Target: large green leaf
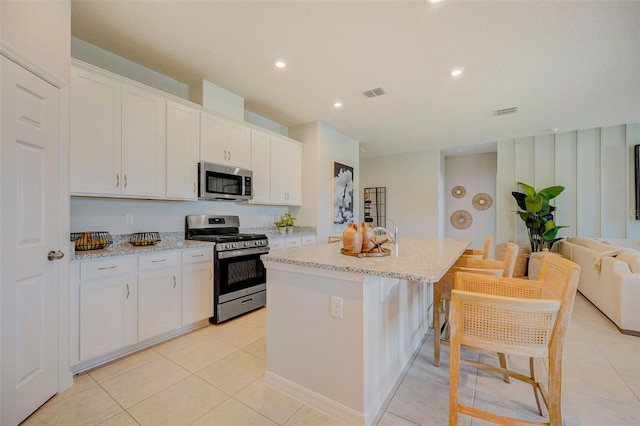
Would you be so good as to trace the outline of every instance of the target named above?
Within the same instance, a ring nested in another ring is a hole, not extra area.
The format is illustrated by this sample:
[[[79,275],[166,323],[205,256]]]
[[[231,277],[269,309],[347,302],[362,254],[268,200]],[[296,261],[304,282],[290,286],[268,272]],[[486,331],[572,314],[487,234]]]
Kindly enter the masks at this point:
[[[525,221],[527,227],[536,233],[538,233],[539,229],[543,228],[544,224],[537,218],[529,215]]]
[[[545,188],[539,191],[540,194],[544,196],[549,200],[554,198],[558,196],[565,189],[564,186],[554,186],[546,188]]]
[[[518,182],[518,183],[521,187],[522,185],[523,191],[527,196],[532,197],[536,194],[535,190],[533,187],[526,184],[522,182]]]
[[[526,196],[526,194],[518,192],[512,192],[512,196],[513,196],[517,203],[519,208],[523,210],[526,210],[525,200]]]
[[[536,213],[540,211],[542,206],[542,198],[538,195],[537,194],[533,196],[527,196],[525,200],[526,210],[531,213]]]

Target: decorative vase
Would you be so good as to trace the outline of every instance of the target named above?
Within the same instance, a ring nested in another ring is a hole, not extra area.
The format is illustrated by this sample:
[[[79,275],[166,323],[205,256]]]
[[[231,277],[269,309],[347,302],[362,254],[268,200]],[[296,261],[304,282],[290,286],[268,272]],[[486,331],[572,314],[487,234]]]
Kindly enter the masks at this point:
[[[352,253],[360,253],[362,249],[362,233],[358,229],[358,225],[354,223],[349,223],[347,228],[343,232],[343,247],[345,251]]]
[[[360,229],[362,236],[362,252],[368,252],[372,250],[375,246],[374,240],[375,234],[374,229],[366,223],[362,221]]]
[[[287,228],[285,227],[278,227],[279,234],[281,235],[285,235],[286,233]]]
[[[293,235],[293,231],[294,227],[293,226],[290,226],[286,227],[286,234],[289,235]]]

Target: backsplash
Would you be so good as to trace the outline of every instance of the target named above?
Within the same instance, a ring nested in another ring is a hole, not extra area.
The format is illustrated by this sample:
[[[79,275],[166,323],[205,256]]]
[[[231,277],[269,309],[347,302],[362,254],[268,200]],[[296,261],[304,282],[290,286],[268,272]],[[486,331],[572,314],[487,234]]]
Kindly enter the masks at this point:
[[[99,231],[108,231],[113,235],[130,234],[136,232],[184,232],[185,216],[197,214],[236,215],[240,218],[241,228],[266,228],[275,229],[274,222],[285,212],[289,211],[287,207],[281,206],[264,206],[230,202],[198,201],[184,202],[172,201],[137,200],[98,198],[88,198],[72,197],[70,207],[71,215],[70,232]],[[126,223],[127,214],[134,220],[130,225]]]

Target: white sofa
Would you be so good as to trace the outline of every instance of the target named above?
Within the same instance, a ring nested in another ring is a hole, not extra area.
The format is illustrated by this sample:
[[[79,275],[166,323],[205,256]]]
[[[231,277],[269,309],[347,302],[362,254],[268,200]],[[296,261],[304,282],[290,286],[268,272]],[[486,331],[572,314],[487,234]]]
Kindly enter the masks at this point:
[[[558,251],[562,256],[579,264],[581,268],[578,290],[611,320],[619,328],[622,333],[640,336],[640,251],[635,250],[636,247],[640,248],[640,242],[632,240],[599,240],[592,238],[571,237],[557,243],[553,251]]]

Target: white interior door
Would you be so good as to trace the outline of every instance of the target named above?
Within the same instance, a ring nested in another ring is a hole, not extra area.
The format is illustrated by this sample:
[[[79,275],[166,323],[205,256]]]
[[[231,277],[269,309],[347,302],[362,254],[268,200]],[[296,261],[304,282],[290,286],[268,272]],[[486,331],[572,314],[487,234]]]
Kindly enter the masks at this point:
[[[59,256],[60,243],[58,234],[59,208],[59,131],[60,97],[58,89],[6,58],[1,57],[1,134],[0,169],[2,176],[0,189],[1,221],[0,251],[1,255],[1,385],[1,425],[14,425],[19,423],[58,391],[58,271],[60,262],[48,260],[47,256],[50,251]]]

